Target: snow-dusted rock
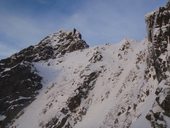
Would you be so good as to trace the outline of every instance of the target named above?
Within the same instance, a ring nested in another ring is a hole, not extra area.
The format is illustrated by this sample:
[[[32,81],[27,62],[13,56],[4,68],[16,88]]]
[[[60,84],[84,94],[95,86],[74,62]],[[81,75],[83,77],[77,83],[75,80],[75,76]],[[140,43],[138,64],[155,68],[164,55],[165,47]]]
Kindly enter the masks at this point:
[[[1,117],[0,123],[0,127],[3,127],[13,119],[22,109],[33,101],[38,93],[38,92],[42,87],[41,81],[42,79],[37,72],[32,62],[46,61],[49,59],[55,58],[63,55],[67,53],[86,48],[88,48],[88,46],[85,41],[83,41],[80,33],[75,29],[74,28],[72,32],[68,32],[60,31],[56,33],[50,35],[45,38],[38,44],[34,46],[31,46],[17,53],[6,59],[0,60],[0,114],[2,118]]]
[[[152,126],[153,127],[157,127],[166,128],[168,124],[166,118],[170,116],[170,53],[169,55],[170,49],[170,8],[169,4],[170,2],[169,0],[167,4],[165,7],[161,7],[148,16],[147,16],[146,20],[148,28],[148,38],[150,42],[149,45],[148,43],[150,54],[149,52],[148,59],[148,68],[152,68],[155,72],[154,74],[151,73],[154,78],[158,81],[157,88],[155,92],[156,96],[153,106],[150,111],[146,117],[150,122]],[[155,110],[154,108],[160,108]]]
[[[81,39],[81,34],[74,29],[72,32],[66,32],[60,31],[46,37],[37,45],[25,49],[9,58],[0,61],[0,78],[3,82],[0,81],[0,87],[2,87],[4,82],[10,83],[10,87],[12,89],[15,84],[17,88],[24,87],[25,91],[19,91],[20,95],[21,96],[6,102],[11,103],[15,102],[19,103],[20,100],[27,100],[32,103],[23,109],[19,109],[16,113],[15,118],[9,118],[11,113],[7,115],[4,113],[9,109],[5,105],[6,101],[2,102],[3,98],[0,97],[0,102],[4,107],[0,107],[0,117],[1,127],[18,128],[158,128],[170,128],[170,41],[170,13],[169,2],[166,7],[162,7],[155,11],[146,15],[146,20],[148,28],[148,38],[140,42],[126,39],[117,44],[110,44],[89,48],[87,44]],[[40,85],[38,89],[32,91],[33,93],[37,94],[37,90],[39,90],[37,95],[31,95],[35,100],[29,100],[28,97],[23,96],[30,86],[26,84],[22,84],[24,79],[28,83],[32,82],[35,84],[31,84],[31,89],[36,88],[36,81]],[[29,79],[25,78],[25,76],[18,78],[13,84],[10,80],[10,76],[18,73],[21,76],[27,74]],[[29,72],[14,70],[18,66]],[[33,78],[34,74],[38,80]],[[14,93],[19,92],[14,89]]]

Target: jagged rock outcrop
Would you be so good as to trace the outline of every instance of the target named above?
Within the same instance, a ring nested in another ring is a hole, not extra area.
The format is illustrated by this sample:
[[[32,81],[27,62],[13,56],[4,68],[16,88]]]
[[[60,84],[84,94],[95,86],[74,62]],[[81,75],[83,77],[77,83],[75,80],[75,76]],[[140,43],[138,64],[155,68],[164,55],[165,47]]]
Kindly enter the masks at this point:
[[[166,78],[166,71],[169,71],[169,63],[168,63],[170,59],[169,52],[170,33],[170,11],[168,8],[164,7],[160,7],[159,10],[158,10],[147,16],[146,20],[148,27],[148,38],[150,42],[152,42],[149,47],[151,47],[150,48],[152,59],[149,59],[153,61],[151,65],[154,65],[156,72],[157,78],[159,82],[164,79]]]
[[[72,32],[66,32],[62,31],[62,30],[56,33],[50,35],[46,37],[42,40],[37,45],[26,48],[6,59],[0,61],[6,63],[6,66],[13,66],[23,61],[34,62],[36,62],[42,60],[47,60],[53,58],[54,58],[60,55],[64,55],[66,53],[78,50],[84,49],[89,47],[83,39],[82,41],[82,37],[80,33],[75,29],[74,28]],[[0,70],[1,72],[1,67]]]
[[[148,113],[149,114],[145,117],[151,122],[152,127],[157,127],[166,128],[167,124],[165,123],[168,123],[164,121],[165,116],[169,116],[170,118],[170,2],[169,0],[167,4],[165,7],[161,7],[157,10],[151,13],[146,16],[146,20],[148,29],[148,40],[150,41],[149,45],[149,49],[148,64],[149,68],[155,70],[155,74],[151,74],[153,78],[158,80],[158,87],[155,92],[157,96],[155,100],[154,106],[158,106],[162,108],[163,109],[158,111],[153,109]]]
[[[0,125],[2,128],[14,118],[21,110],[34,100],[34,98],[37,94],[39,89],[41,89],[42,86],[41,81],[42,78],[36,73],[36,71],[31,63],[27,62],[21,62],[23,63],[19,63],[13,67],[9,68],[7,68],[0,73],[0,113],[1,117],[3,114],[4,119],[0,120]]]
[[[49,59],[56,58],[57,56],[61,56],[65,54],[66,53],[71,52],[89,47],[84,40],[82,40],[81,34],[75,29],[74,28],[72,32],[66,32],[60,31],[56,33],[50,35],[45,38],[38,44],[37,45],[26,48],[6,59],[0,60],[0,118],[0,127],[6,127],[4,126],[12,120],[22,109],[33,101],[38,93],[38,92],[42,87],[42,85],[41,80],[42,80],[41,76],[39,76],[37,71],[33,64],[35,62],[42,61],[46,61]]]

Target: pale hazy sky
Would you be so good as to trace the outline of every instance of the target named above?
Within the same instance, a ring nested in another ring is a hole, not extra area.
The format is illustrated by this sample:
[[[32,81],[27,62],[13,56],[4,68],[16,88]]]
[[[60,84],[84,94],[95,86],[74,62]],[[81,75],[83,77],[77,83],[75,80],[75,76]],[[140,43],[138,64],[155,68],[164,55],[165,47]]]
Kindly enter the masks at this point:
[[[71,30],[76,27],[82,34],[83,38],[88,44],[92,46],[100,44],[111,43],[119,42],[123,38],[131,38],[137,40],[142,40],[146,35],[146,27],[144,17],[145,14],[165,4],[167,0],[0,0],[0,59],[8,56],[17,51],[29,46],[29,45],[36,44],[45,36],[51,33],[57,32],[61,29],[67,30]]]

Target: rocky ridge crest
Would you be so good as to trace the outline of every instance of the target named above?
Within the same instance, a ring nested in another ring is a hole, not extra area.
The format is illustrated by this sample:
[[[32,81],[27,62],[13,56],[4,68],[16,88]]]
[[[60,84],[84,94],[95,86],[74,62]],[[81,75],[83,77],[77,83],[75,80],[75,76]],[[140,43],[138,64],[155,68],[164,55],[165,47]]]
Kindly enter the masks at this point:
[[[6,59],[0,60],[0,116],[5,118],[0,119],[0,126],[3,127],[13,119],[21,110],[32,102],[35,98],[42,86],[41,80],[42,80],[41,76],[39,76],[37,71],[33,64],[35,62],[42,61],[46,61],[53,58],[53,59],[57,57],[62,56],[66,53],[71,52],[89,47],[84,40],[82,40],[81,34],[75,29],[72,30],[74,31],[68,32],[60,31],[56,33],[50,35],[46,37],[42,40],[37,45],[26,48]]]

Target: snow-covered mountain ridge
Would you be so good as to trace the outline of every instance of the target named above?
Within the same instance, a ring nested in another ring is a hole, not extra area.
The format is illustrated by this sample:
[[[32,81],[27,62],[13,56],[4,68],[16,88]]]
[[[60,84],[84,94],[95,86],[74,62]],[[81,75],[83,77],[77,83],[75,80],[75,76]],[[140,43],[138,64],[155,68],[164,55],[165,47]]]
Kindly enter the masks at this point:
[[[34,100],[38,93],[38,90],[42,88],[42,82],[41,84],[42,77],[38,74],[37,70],[32,62],[46,61],[51,58],[55,59],[60,57],[67,53],[80,49],[88,48],[89,47],[84,40],[81,39],[81,34],[77,31],[74,28],[72,32],[64,32],[60,31],[56,33],[50,35],[46,37],[38,44],[34,46],[31,46],[7,58],[0,61],[0,116],[0,123],[1,127],[5,127],[7,123],[9,123],[16,115],[19,112],[25,107],[27,106]]]
[[[108,44],[90,48],[82,38],[80,33],[76,30],[69,32],[61,31],[48,36],[37,45],[25,49],[6,59],[0,61],[0,104],[0,127],[19,128],[105,128],[170,128],[170,33],[170,4],[168,3],[166,7],[162,7],[146,16],[146,21],[148,28],[148,39],[138,42],[126,39],[117,44]]]
[[[65,55],[65,56],[55,59],[51,59],[46,62],[42,62],[34,63],[35,67],[39,71],[39,75],[44,78],[43,83],[44,81],[43,88],[36,100],[25,110],[23,115],[14,123],[14,126],[18,124],[18,127],[54,127],[52,126],[61,127],[103,127],[108,127],[108,125],[114,125],[114,119],[110,118],[108,119],[109,114],[118,115],[120,116],[126,114],[128,103],[132,110],[128,111],[134,111],[132,107],[131,105],[139,104],[137,100],[137,94],[136,97],[136,101],[132,95],[135,95],[138,87],[139,89],[139,84],[144,84],[144,75],[146,58],[145,55],[146,49],[143,43],[138,44],[124,40],[122,44],[114,45],[109,45],[86,49],[81,51],[76,51]],[[122,117],[122,123],[129,115]],[[120,125],[127,125],[126,122]],[[134,112],[134,118],[137,116]],[[28,120],[28,119],[31,115],[32,118]],[[136,58],[140,58],[138,62]],[[124,99],[125,96],[128,99]],[[108,123],[112,122],[112,124]]]

